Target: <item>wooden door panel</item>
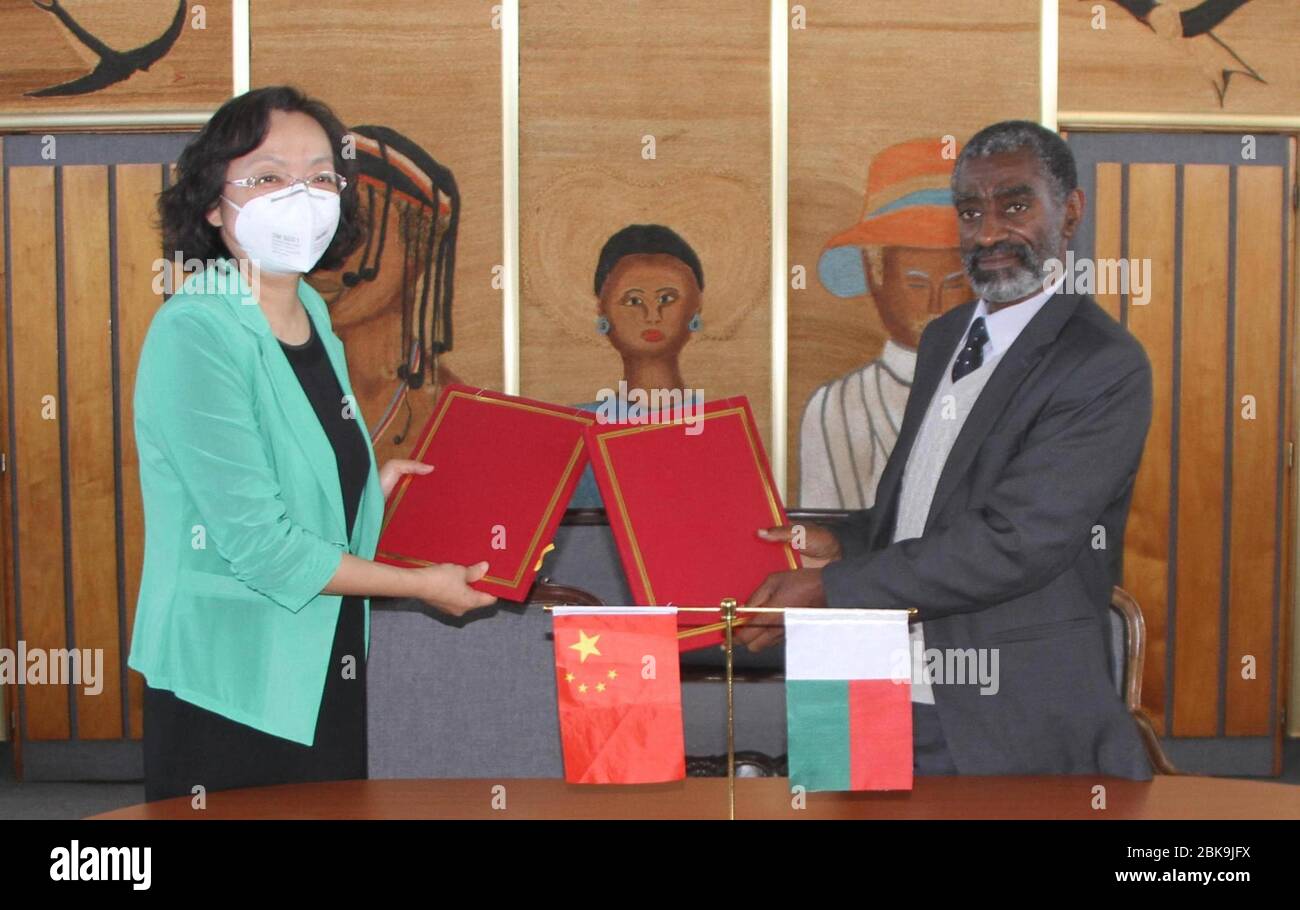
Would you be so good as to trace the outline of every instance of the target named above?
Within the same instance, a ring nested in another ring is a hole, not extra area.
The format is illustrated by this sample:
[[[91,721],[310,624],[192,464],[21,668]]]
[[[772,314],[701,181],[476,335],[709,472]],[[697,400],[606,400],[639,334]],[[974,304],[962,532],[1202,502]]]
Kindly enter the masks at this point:
[[[64,380],[67,391],[65,450],[70,512],[69,539],[74,641],[78,648],[103,649],[102,674],[92,694],[82,685],[74,688],[79,739],[116,739],[123,735],[117,578],[113,384],[109,288],[110,248],[108,224],[108,169],[102,166],[82,165],[62,168],[62,249],[64,297]]]
[[[9,220],[11,257],[22,266],[11,271],[12,358],[9,367],[13,401],[12,419],[17,439],[9,467],[15,479],[18,520],[14,536],[20,565],[16,584],[19,608],[18,641],[30,649],[51,650],[68,647],[63,558],[63,493],[60,466],[60,424],[63,406],[59,396],[58,281],[55,228],[55,172],[52,168],[16,167],[9,170]],[[30,684],[22,687],[26,739],[65,739],[72,734],[68,687],[46,684]]]
[[[1291,597],[1289,439],[1293,297],[1288,292],[1291,261],[1293,138],[1274,135],[1071,133],[1083,187],[1092,207],[1074,243],[1078,258],[1149,260],[1149,302],[1142,306],[1133,294],[1103,288],[1097,301],[1141,340],[1152,362],[1154,394],[1153,419],[1134,493],[1125,543],[1123,582],[1143,609],[1148,633],[1142,700],[1177,765],[1205,773],[1276,773],[1285,670],[1283,638]]]
[[[1286,324],[1279,259],[1285,261],[1285,173],[1281,168],[1245,167],[1236,171],[1236,198],[1238,213],[1283,213],[1282,217],[1236,217],[1233,333],[1234,353],[1232,436],[1233,467],[1232,486],[1231,559],[1225,657],[1226,735],[1266,735],[1271,729],[1275,696],[1269,685],[1277,679],[1278,664],[1272,643],[1278,636],[1274,605],[1280,595],[1281,563],[1273,557],[1274,542],[1281,537],[1281,522],[1290,520],[1281,507],[1280,479],[1283,473],[1285,370],[1278,370]],[[1254,663],[1253,669],[1242,662],[1247,657]]]
[[[1229,170],[1225,166],[1189,165],[1184,168],[1182,194],[1182,261],[1178,340],[1182,365],[1177,400],[1177,468],[1175,594],[1176,637],[1173,686],[1178,695],[1174,703],[1172,734],[1188,736],[1217,735],[1220,669],[1222,579],[1224,575],[1225,392],[1227,348],[1225,313],[1228,296]]]
[[[131,405],[135,368],[146,330],[163,297],[157,277],[164,253],[157,228],[156,199],[188,134],[60,134],[47,159],[41,136],[6,136],[3,148],[8,201],[3,229],[9,268],[5,306],[4,370],[0,370],[9,472],[4,479],[7,643],[20,641],[48,655],[73,648],[90,654],[99,675],[75,685],[49,683],[11,688],[6,694],[20,717],[14,737],[23,749],[24,773],[33,771],[44,757],[63,769],[81,764],[92,777],[100,757],[118,769],[131,767],[122,746],[141,735],[142,677],[125,667],[142,563],[143,529]]]
[[[153,265],[162,254],[161,241],[153,225],[155,200],[163,185],[162,169],[153,163],[117,166],[116,171],[116,205],[118,322],[117,345],[121,365],[119,414],[120,426],[120,465],[122,489],[121,548],[126,572],[124,594],[126,629],[133,628],[143,557],[144,527],[139,482],[139,462],[134,440],[133,403],[135,369],[148,325],[162,300],[155,290]],[[142,736],[143,677],[132,670],[128,675],[131,737]]]
[[[1170,585],[1169,561],[1171,526],[1172,467],[1169,455],[1173,444],[1173,344],[1175,325],[1174,263],[1177,185],[1175,167],[1157,164],[1130,167],[1125,187],[1127,249],[1119,251],[1119,256],[1151,260],[1150,297],[1145,306],[1125,306],[1121,298],[1119,316],[1147,350],[1153,373],[1153,414],[1130,510],[1124,558],[1124,585],[1143,608],[1148,638],[1143,684],[1144,703],[1160,733],[1166,726]],[[1111,245],[1105,255],[1117,255]]]

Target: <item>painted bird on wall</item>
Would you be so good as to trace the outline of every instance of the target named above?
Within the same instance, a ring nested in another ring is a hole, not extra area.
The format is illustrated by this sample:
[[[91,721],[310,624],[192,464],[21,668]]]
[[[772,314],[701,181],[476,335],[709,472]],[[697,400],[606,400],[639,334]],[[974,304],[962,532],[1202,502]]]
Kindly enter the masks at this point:
[[[1165,40],[1175,43],[1196,61],[1197,65],[1214,87],[1219,103],[1222,108],[1232,75],[1239,74],[1263,84],[1267,84],[1261,75],[1241,58],[1232,48],[1214,33],[1213,29],[1251,0],[1204,0],[1196,6],[1181,9],[1170,2],[1158,0],[1112,0]]]
[[[91,93],[125,80],[137,71],[144,71],[168,53],[183,30],[186,14],[186,1],[180,0],[171,23],[164,34],[149,43],[127,51],[118,51],[108,46],[78,23],[57,0],[44,3],[39,0],[32,0],[33,5],[56,16],[74,37],[99,57],[99,62],[92,71],[74,80],[25,93],[28,97],[48,97],[77,95]]]

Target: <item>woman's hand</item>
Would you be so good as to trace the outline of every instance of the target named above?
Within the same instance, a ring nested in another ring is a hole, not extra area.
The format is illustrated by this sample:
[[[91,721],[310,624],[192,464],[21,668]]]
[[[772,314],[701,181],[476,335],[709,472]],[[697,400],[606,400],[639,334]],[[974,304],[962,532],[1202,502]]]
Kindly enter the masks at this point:
[[[400,478],[407,474],[427,474],[433,471],[435,467],[417,461],[406,459],[389,459],[380,470],[379,475],[384,498],[388,498]]]
[[[761,529],[757,532],[761,539],[775,542],[790,543],[794,549],[800,553],[801,563],[804,568],[820,568],[842,556],[841,548],[838,540],[828,528],[814,523],[790,525]]]
[[[495,603],[496,597],[469,587],[470,583],[480,580],[487,572],[488,564],[485,560],[470,566],[465,566],[449,563],[435,565],[406,571],[417,574],[415,596],[441,611],[454,616],[461,616],[471,611]]]

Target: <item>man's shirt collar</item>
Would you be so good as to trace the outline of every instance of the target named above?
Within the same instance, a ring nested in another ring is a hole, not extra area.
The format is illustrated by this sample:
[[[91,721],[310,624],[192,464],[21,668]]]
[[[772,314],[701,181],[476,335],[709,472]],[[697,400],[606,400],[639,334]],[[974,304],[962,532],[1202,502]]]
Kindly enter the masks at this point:
[[[1058,292],[1064,281],[1060,279],[1046,290],[1020,303],[1004,307],[990,315],[987,303],[982,297],[978,302],[967,327],[967,332],[976,318],[983,317],[989,338],[983,348],[984,359],[1003,353],[1009,349],[1024,328],[1054,294]]]

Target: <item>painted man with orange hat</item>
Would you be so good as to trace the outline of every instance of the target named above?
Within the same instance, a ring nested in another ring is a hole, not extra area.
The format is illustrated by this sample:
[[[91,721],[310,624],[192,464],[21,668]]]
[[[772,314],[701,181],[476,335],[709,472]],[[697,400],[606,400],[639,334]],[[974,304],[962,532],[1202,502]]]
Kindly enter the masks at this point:
[[[872,297],[888,336],[880,356],[860,368],[818,387],[806,405],[801,426],[801,507],[863,509],[873,505],[877,482],[896,440],[911,386],[920,334],[929,321],[971,298],[962,263],[950,186],[953,164],[959,149],[948,139],[919,139],[890,146],[877,155],[870,165],[863,216],[857,224],[833,237],[825,246],[818,265],[819,280],[828,291],[842,298]]]

